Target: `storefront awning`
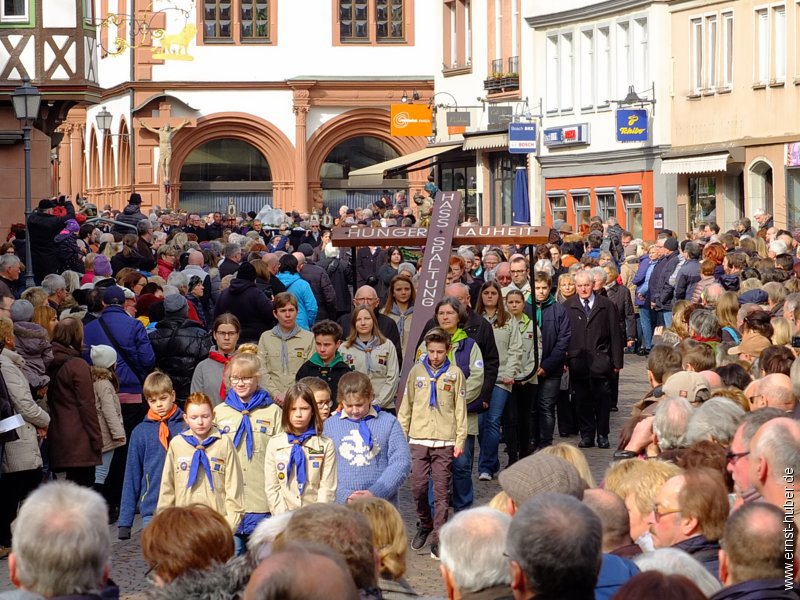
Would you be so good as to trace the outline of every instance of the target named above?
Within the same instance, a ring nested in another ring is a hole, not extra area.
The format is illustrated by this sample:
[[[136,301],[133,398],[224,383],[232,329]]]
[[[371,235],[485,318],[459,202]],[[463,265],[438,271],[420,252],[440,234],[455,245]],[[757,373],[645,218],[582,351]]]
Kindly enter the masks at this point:
[[[465,140],[463,146],[463,150],[468,151],[489,149],[508,148],[508,136],[507,132],[497,132],[497,133],[474,136],[465,136]]]
[[[692,156],[663,160],[661,164],[661,174],[694,174],[699,173],[722,172],[726,171],[728,162],[730,158],[730,153],[725,152],[723,153],[713,154],[698,156]]]
[[[393,159],[355,170],[350,171],[348,178],[349,186],[357,188],[368,188],[382,185],[386,172],[402,170],[412,165],[428,160],[433,157],[461,147],[461,144],[448,144],[450,145],[436,146],[427,148]]]

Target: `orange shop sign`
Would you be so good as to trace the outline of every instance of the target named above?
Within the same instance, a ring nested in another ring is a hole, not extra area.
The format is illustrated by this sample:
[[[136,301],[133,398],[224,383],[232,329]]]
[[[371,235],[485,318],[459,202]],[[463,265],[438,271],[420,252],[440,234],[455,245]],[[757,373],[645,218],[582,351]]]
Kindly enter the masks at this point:
[[[391,135],[396,137],[405,136],[417,136],[430,137],[433,132],[433,124],[432,109],[426,105],[422,104],[393,104],[391,107]]]

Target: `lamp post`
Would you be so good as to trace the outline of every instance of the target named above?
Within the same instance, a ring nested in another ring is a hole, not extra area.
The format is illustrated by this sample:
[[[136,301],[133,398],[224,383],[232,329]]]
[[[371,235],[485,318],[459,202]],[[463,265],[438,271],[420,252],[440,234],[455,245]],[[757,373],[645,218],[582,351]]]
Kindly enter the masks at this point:
[[[31,140],[31,134],[33,127],[33,123],[38,117],[41,100],[41,94],[36,87],[31,86],[29,78],[23,78],[23,84],[15,89],[12,95],[12,102],[16,118],[21,122],[23,131],[24,151],[25,190],[26,254],[26,264],[25,287],[29,288],[34,286],[34,277],[32,265],[29,219],[31,208],[31,167],[30,162]]]
[[[106,106],[103,106],[102,111],[96,115],[96,122],[99,129],[106,133],[110,131],[113,118],[112,114],[108,111]]]

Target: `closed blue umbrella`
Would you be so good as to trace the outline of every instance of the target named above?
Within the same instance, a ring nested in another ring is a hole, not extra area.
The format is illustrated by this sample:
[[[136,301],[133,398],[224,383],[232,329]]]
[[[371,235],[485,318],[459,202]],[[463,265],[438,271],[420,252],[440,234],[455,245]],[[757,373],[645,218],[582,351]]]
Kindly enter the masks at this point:
[[[530,209],[528,187],[527,167],[517,167],[515,176],[512,199],[512,219],[514,225],[530,225],[531,221],[530,216]]]

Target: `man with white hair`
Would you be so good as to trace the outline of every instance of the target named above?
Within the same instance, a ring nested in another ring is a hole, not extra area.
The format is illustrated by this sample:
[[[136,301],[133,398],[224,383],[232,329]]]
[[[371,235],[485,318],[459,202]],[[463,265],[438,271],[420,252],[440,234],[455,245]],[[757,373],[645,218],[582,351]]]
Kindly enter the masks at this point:
[[[772,373],[757,381],[757,394],[753,396],[753,403],[755,408],[770,407],[776,408],[785,412],[791,412],[795,409],[796,401],[793,391],[791,378],[783,373]]]
[[[56,312],[56,314],[60,314],[60,306],[64,301],[67,295],[65,278],[60,275],[51,273],[42,280],[41,286],[48,295],[48,303]]]
[[[22,267],[19,257],[13,254],[0,255],[0,296],[11,296],[18,300],[22,290],[19,289],[21,269]]]
[[[790,493],[794,494],[797,488],[796,478],[800,468],[800,424],[794,419],[782,417],[770,421],[760,427],[751,440],[748,475],[751,483],[764,500],[781,508],[785,506]]]
[[[683,397],[663,398],[658,404],[653,422],[654,441],[661,451],[680,449],[688,447],[686,436],[693,409],[687,399]]]
[[[757,233],[758,236],[766,239],[767,232],[770,228],[774,228],[774,222],[773,217],[762,208],[756,208],[753,214],[754,218],[759,225],[759,229]]]
[[[784,242],[780,240],[773,240],[769,245],[768,252],[768,256],[773,259],[779,255],[786,254],[788,250]]]
[[[492,508],[480,507],[459,512],[442,527],[439,537],[441,565],[440,570],[449,600],[465,600],[471,598],[479,598],[487,600],[509,598],[511,594],[508,561],[504,553],[511,517]]]
[[[224,277],[228,275],[233,275],[238,269],[242,260],[242,248],[237,244],[229,243],[224,246],[224,260],[220,263],[219,268],[220,277]]]
[[[41,486],[28,497],[23,504],[14,525],[12,547],[8,560],[9,578],[18,591],[0,593],[0,598],[41,598],[68,597],[72,600],[97,599],[109,581],[110,570],[111,540],[107,520],[107,505],[98,493],[70,482],[53,482]],[[108,598],[119,592],[109,587],[106,591]]]

